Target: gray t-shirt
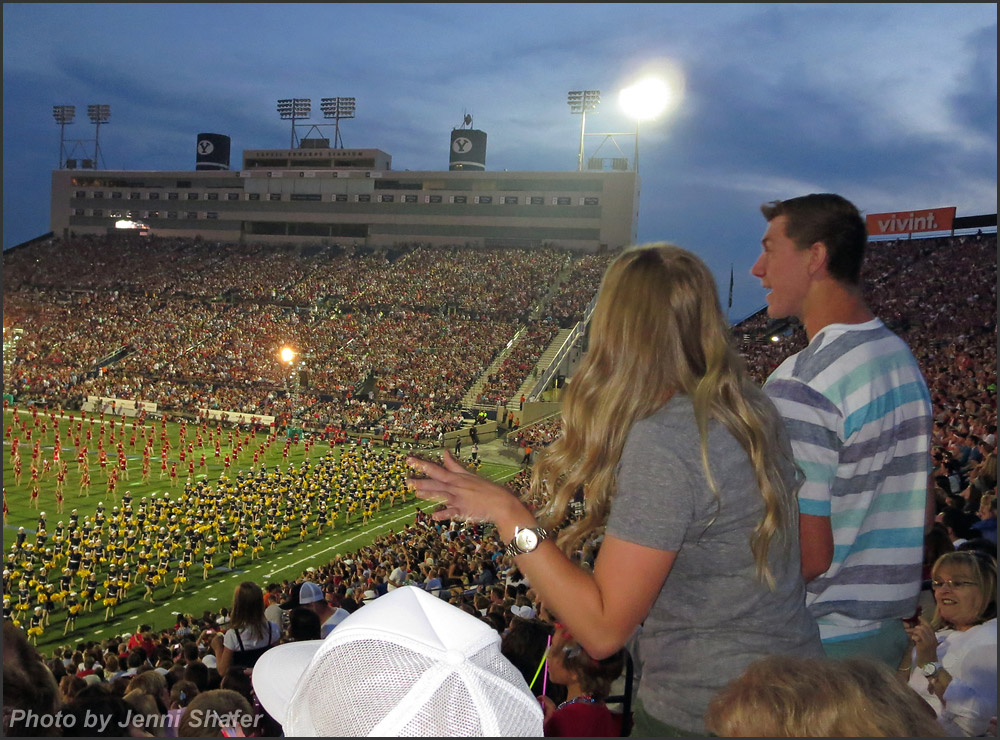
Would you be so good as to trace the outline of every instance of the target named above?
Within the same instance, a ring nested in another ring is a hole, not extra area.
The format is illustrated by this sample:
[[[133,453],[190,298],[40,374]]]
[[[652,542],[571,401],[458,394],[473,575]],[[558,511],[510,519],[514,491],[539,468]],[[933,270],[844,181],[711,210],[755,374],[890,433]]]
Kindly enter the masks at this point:
[[[797,521],[783,536],[772,537],[768,561],[777,586],[773,592],[757,578],[749,539],[765,509],[747,454],[721,423],[710,422],[708,435],[710,464],[719,495],[718,501],[707,484],[702,467],[700,442],[690,397],[678,394],[653,415],[636,423],[629,433],[617,472],[618,491],[613,502],[606,531],[608,535],[643,546],[677,552],[676,560],[643,626],[640,641],[643,662],[639,696],[645,710],[667,725],[704,734],[704,715],[711,697],[755,660],[771,653],[821,657],[823,653],[816,623],[805,608],[805,590],[801,575]],[[788,438],[780,426],[772,431],[786,447]]]

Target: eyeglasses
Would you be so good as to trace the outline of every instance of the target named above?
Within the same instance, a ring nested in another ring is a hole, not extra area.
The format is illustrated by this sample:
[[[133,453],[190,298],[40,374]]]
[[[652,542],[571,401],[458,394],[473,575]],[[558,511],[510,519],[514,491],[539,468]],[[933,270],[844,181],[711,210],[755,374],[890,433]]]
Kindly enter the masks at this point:
[[[946,580],[944,581],[935,579],[931,581],[932,589],[937,590],[947,585],[951,589],[973,586],[977,583],[970,581],[964,581]]]

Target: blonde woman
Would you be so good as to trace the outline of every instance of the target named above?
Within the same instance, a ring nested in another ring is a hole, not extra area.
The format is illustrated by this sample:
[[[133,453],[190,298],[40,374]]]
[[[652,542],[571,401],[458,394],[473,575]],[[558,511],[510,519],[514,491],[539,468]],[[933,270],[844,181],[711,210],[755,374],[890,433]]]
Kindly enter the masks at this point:
[[[640,651],[643,661],[634,734],[656,736],[705,733],[703,717],[711,696],[758,658],[771,653],[822,656],[817,626],[805,609],[805,591],[800,572],[795,470],[783,425],[770,401],[750,378],[732,346],[711,273],[694,254],[670,245],[652,245],[627,250],[612,263],[604,278],[591,324],[589,348],[564,397],[562,436],[544,451],[534,468],[530,495],[544,494],[548,502],[539,522],[525,505],[505,489],[477,477],[447,455],[443,467],[411,457],[410,464],[425,476],[409,480],[419,496],[444,503],[434,517],[492,521],[544,605],[595,660],[614,654],[642,624]],[[568,558],[585,538],[599,532],[604,536],[592,573]],[[580,491],[587,505],[584,518],[567,525],[569,503]]]
[[[953,551],[940,556],[933,567],[931,578],[937,612],[932,620],[921,619],[913,626],[906,627],[910,648],[899,669],[900,674],[918,694],[932,706],[945,730],[952,736],[977,736],[986,734],[991,720],[997,713],[997,562],[990,554],[974,551]]]

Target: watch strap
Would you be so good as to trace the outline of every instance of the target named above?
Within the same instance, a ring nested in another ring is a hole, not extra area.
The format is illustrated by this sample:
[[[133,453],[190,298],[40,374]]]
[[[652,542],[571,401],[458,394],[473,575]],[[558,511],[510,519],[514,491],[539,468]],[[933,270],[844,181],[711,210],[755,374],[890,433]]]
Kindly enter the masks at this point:
[[[549,537],[549,531],[542,527],[528,528],[515,527],[514,537],[507,545],[505,549],[505,554],[512,557],[531,551],[524,550],[517,545],[517,537],[519,532],[525,529],[530,529],[535,532],[538,544]]]
[[[939,661],[931,661],[933,662],[926,663],[920,666],[921,670],[927,678],[932,678],[938,674],[942,667]]]

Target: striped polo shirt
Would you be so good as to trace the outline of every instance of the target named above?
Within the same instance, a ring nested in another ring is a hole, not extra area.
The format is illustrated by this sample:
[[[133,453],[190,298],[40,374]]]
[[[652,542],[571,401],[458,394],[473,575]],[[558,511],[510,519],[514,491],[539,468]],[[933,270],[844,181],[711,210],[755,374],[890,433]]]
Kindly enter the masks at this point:
[[[930,470],[931,405],[927,385],[908,346],[878,319],[861,324],[832,324],[819,331],[804,350],[788,358],[771,374],[764,387],[786,422],[796,460],[806,477],[799,493],[800,513],[830,518],[834,544],[833,560],[828,571],[807,585],[807,605],[819,623],[823,641],[855,639],[877,631],[883,620],[912,616],[920,590],[925,510]]]

